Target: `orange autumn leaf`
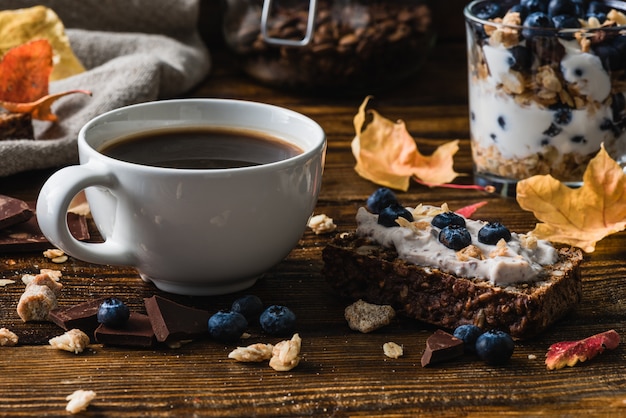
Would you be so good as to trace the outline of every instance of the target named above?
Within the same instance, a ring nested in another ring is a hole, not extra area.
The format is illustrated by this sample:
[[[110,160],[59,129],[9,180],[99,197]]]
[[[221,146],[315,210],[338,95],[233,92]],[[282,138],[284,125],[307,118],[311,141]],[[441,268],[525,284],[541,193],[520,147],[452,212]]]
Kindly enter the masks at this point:
[[[53,65],[49,81],[60,80],[84,72],[85,68],[73,52],[63,23],[57,14],[50,8],[40,5],[27,8],[0,10],[0,56],[10,49],[26,43],[33,40],[44,39],[50,43],[53,51]]]
[[[48,40],[42,39],[25,43],[8,51],[2,58],[0,62],[0,106],[12,113],[29,113],[36,119],[55,122],[58,118],[51,111],[52,104],[58,99],[70,94],[81,93],[91,95],[90,91],[80,90],[74,90],[48,95],[48,89],[49,77],[52,70],[52,48]]]
[[[409,134],[403,121],[394,122],[381,116],[376,110],[365,111],[370,97],[366,97],[353,120],[356,135],[352,143],[352,151],[356,161],[355,171],[361,176],[377,184],[388,187],[405,191],[409,188],[410,178],[414,176],[426,184],[434,186],[451,182],[460,174],[453,170],[453,156],[458,150],[458,141],[452,141],[438,147],[431,156],[425,156],[420,153],[413,137]],[[372,115],[372,121],[364,127],[368,113]]]
[[[35,40],[8,50],[0,62],[0,100],[10,102],[20,103],[33,102],[48,94],[49,77],[53,67],[52,54],[52,48],[47,40]]]
[[[17,103],[0,101],[0,105],[10,112],[15,113],[30,113],[34,119],[49,121],[53,122],[57,120],[57,116],[52,113],[51,106],[57,99],[72,94],[80,93],[88,95],[91,95],[91,92],[86,90],[72,90],[54,94],[46,95],[33,102],[27,103]]]
[[[583,176],[583,185],[575,189],[570,188],[548,175],[535,176],[519,182],[517,186],[517,201],[524,210],[532,211],[539,221],[532,233],[539,238],[578,247],[589,253],[594,251],[596,243],[608,235],[624,230],[626,226],[626,176],[621,168],[608,154],[603,145],[600,151],[590,162]]]

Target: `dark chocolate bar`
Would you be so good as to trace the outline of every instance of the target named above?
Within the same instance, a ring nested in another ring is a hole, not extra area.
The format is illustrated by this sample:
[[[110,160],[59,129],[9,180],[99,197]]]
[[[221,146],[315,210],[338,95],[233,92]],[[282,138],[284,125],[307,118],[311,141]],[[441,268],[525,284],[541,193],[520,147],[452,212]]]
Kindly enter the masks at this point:
[[[50,248],[51,245],[41,231],[37,222],[36,216],[32,216],[31,218],[24,222],[0,229],[0,253],[19,252],[43,250]],[[69,213],[67,215],[68,227],[73,236],[78,240],[88,240],[90,236],[85,216]],[[34,214],[35,203],[28,202],[29,207]]]
[[[33,212],[25,201],[15,198],[3,195],[0,195],[0,229],[24,222],[32,218]]]
[[[106,298],[100,298],[91,300],[75,305],[67,307],[63,307],[52,310],[49,314],[49,320],[65,330],[69,330],[77,328],[81,330],[94,339],[94,331],[98,328],[99,324],[97,318],[97,313],[101,304]]]
[[[422,367],[426,367],[428,365],[447,361],[462,356],[464,353],[464,348],[463,341],[446,332],[438,329],[434,334],[429,337],[426,342],[426,349],[422,356],[421,363]]]
[[[143,299],[154,332],[156,336],[157,341],[162,342],[178,341],[198,338],[208,332],[208,321],[210,314],[206,311],[182,305],[162,297],[156,295],[152,297]]]
[[[94,333],[96,341],[104,345],[114,346],[137,347],[147,348],[155,345],[155,336],[148,316],[137,312],[131,312],[128,321],[122,326],[114,328],[100,324]]]

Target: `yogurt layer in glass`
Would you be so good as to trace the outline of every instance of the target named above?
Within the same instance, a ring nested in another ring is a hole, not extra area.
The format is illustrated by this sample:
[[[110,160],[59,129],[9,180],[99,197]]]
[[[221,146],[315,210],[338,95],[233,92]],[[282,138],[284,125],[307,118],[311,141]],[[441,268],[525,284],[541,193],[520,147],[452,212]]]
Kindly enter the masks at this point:
[[[549,174],[568,185],[580,185],[586,165],[603,144],[612,157],[622,164],[626,162],[626,17],[623,9],[625,2],[610,1],[601,2],[607,12],[598,16],[587,14],[576,17],[573,24],[580,27],[544,27],[529,26],[531,11],[519,7],[519,2],[478,0],[471,3],[465,9],[467,33],[470,117],[470,130],[475,182],[482,185],[493,185],[500,194],[514,196],[516,181],[540,174]],[[549,26],[558,21],[546,11]]]

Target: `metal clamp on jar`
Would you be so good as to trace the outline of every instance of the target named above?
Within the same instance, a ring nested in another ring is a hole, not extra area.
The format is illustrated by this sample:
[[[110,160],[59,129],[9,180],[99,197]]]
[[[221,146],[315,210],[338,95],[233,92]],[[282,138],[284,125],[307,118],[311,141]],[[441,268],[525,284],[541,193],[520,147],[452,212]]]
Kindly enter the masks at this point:
[[[341,94],[346,93],[369,93],[399,81],[414,73],[423,63],[434,40],[431,11],[426,0],[224,0],[224,34],[228,46],[241,57],[243,69],[254,78],[271,85],[304,92]]]

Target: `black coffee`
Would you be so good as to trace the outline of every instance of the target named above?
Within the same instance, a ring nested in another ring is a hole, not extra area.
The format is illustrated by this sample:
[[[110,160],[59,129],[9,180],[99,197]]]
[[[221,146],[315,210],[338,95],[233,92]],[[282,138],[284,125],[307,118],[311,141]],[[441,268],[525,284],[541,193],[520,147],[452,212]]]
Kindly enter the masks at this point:
[[[164,128],[164,129],[131,135],[107,142],[98,150],[103,154],[118,160],[144,165],[160,167],[186,169],[218,169],[247,167],[280,161],[297,155],[303,152],[299,147],[269,135],[257,132],[223,128]]]

